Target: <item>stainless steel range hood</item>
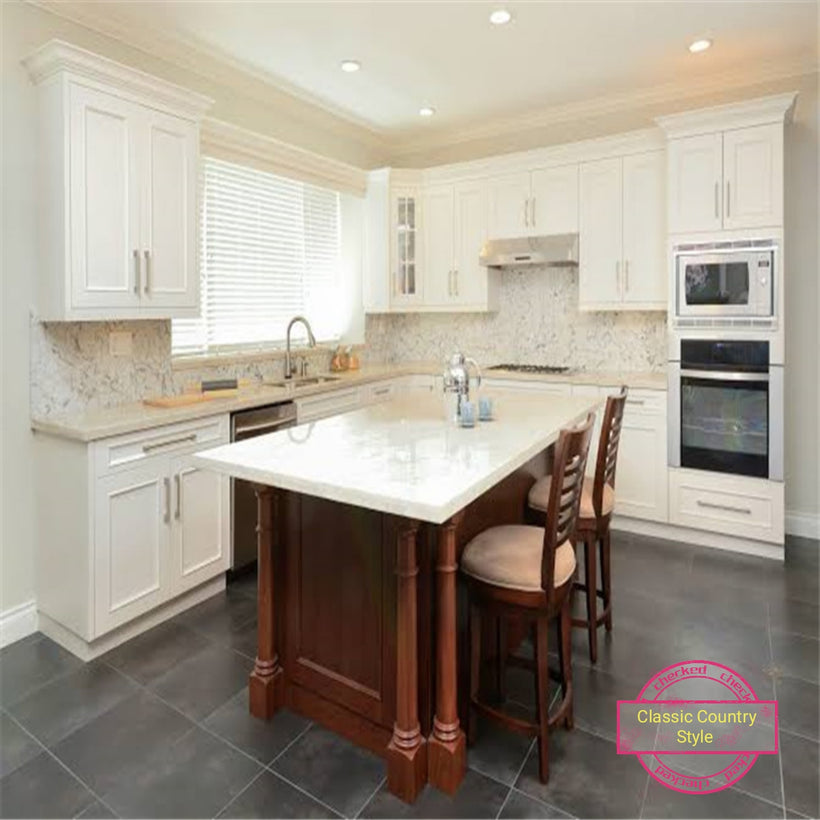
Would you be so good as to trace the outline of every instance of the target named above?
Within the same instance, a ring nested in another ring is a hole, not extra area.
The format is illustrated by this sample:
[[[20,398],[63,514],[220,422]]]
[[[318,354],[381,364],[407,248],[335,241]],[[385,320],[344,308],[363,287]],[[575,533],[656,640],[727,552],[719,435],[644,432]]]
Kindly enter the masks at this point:
[[[543,236],[488,240],[481,249],[479,260],[482,265],[492,267],[541,266],[550,267],[578,267],[578,234],[555,234]]]

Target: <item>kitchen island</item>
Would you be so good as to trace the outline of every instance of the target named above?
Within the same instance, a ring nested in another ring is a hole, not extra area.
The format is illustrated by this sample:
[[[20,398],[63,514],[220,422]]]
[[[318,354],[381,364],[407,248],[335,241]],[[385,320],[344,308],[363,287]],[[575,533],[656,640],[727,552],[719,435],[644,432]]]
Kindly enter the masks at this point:
[[[459,635],[464,619],[458,617],[456,570],[461,549],[477,533],[490,526],[524,521],[528,487],[549,468],[549,451],[563,428],[581,421],[599,402],[593,398],[495,393],[495,420],[462,430],[445,420],[441,397],[410,397],[203,452],[194,458],[198,466],[254,482],[258,497],[259,579],[257,660],[250,679],[250,710],[256,717],[269,718],[284,704],[386,757],[389,789],[412,802],[427,781],[451,794],[459,787],[466,765],[465,742],[458,711],[466,701],[457,677],[458,657],[466,643]]]

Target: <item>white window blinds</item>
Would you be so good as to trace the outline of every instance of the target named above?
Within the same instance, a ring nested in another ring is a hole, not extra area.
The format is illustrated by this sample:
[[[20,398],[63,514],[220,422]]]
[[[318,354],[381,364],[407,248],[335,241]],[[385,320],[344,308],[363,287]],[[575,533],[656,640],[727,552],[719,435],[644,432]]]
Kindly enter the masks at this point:
[[[240,348],[262,348],[284,342],[288,320],[298,314],[307,316],[319,340],[337,339],[340,332],[338,311],[340,255],[340,204],[337,192],[204,156],[200,246],[202,318],[173,321],[172,348],[175,355],[222,352]],[[294,338],[304,338],[303,331],[301,325],[294,327]]]

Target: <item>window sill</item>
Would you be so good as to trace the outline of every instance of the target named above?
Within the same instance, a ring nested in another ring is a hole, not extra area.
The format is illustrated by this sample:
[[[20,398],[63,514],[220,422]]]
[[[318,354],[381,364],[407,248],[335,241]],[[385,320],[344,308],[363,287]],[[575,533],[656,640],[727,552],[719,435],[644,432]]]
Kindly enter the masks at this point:
[[[284,359],[286,355],[286,350],[283,346],[282,347],[258,348],[244,350],[232,350],[219,353],[185,354],[171,355],[171,366],[174,371],[194,370],[225,365],[238,365],[261,361],[275,361]],[[318,342],[315,347],[311,348],[301,345],[292,347],[291,356],[318,355],[322,354],[331,355],[335,349],[337,342]]]

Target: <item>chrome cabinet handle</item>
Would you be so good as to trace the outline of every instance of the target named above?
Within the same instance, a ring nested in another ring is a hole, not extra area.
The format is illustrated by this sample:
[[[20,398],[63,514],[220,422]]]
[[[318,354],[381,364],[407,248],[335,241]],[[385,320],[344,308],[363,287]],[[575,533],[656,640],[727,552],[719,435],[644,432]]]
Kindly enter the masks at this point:
[[[630,288],[629,287],[629,260],[625,260],[624,265],[625,289],[626,292],[628,292]]]
[[[163,479],[165,495],[165,504],[163,518],[163,522],[167,524],[170,523],[170,479],[167,476]]]
[[[525,198],[524,203],[524,221],[525,227],[529,227],[529,198]]]
[[[769,373],[734,371],[720,371],[688,369],[681,369],[680,372],[681,377],[695,378],[699,379],[715,381],[736,382],[769,382],[770,378]]]
[[[448,296],[453,296],[453,272],[451,269],[448,273]]]
[[[174,475],[176,497],[175,518],[176,520],[180,520],[182,508],[181,493],[181,477],[179,472]]]
[[[159,449],[183,443],[196,441],[197,437],[196,432],[188,435],[174,439],[143,445],[142,449],[145,454]]]
[[[620,295],[621,290],[620,267],[620,261],[616,260],[615,264],[616,280],[616,287]]]
[[[146,271],[145,280],[144,291],[146,294],[149,293],[150,286],[151,264],[150,253],[149,249],[144,251],[145,267],[145,273]]]
[[[698,499],[696,503],[701,507],[745,514],[752,514],[751,508],[733,506],[731,505],[725,505],[704,501]]]
[[[373,390],[373,394],[376,395],[384,395],[388,394],[391,390],[391,388],[389,387],[386,387],[382,388],[378,388]]]
[[[536,213],[535,209],[536,205],[536,198],[532,196],[531,201],[531,224],[534,228],[536,224]]]
[[[645,400],[631,399],[627,399],[626,404],[629,405],[642,406],[646,404]]]
[[[727,179],[726,184],[726,207],[725,205],[727,219],[730,217],[730,212],[731,208],[730,207],[731,203],[730,192],[730,180]]]
[[[719,194],[720,196],[719,187],[719,182],[716,180],[714,184],[714,202],[715,218],[718,219],[720,215],[719,212]]]
[[[134,293],[139,294],[141,274],[140,267],[140,257],[138,249],[134,249],[133,252],[134,264],[135,272]]]

